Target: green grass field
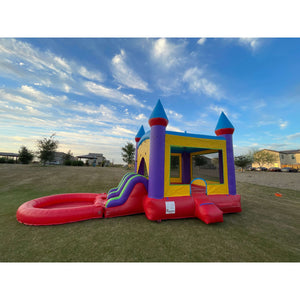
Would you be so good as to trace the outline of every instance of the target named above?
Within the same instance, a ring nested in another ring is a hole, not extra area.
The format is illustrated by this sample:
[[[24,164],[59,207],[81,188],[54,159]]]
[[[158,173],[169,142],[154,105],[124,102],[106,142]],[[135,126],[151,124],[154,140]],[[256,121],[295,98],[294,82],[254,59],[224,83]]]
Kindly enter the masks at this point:
[[[170,220],[159,223],[148,221],[144,214],[108,219],[97,219],[55,226],[28,226],[18,223],[15,216],[17,209],[22,203],[35,198],[51,194],[83,192],[102,193],[117,185],[120,179],[127,171],[123,169],[113,168],[52,166],[44,167],[33,165],[8,165],[2,164],[0,168],[0,261],[5,262],[300,262],[300,192],[286,189],[277,189],[244,183],[237,183],[238,192],[242,197],[242,213],[224,215],[224,223],[207,225],[197,219]],[[275,197],[274,192],[281,192],[283,197]]]

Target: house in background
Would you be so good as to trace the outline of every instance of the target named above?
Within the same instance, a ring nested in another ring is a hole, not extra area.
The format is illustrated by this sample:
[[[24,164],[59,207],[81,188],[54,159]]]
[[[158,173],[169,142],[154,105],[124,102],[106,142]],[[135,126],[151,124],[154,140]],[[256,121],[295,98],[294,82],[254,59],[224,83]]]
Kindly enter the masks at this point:
[[[16,163],[18,160],[19,154],[15,153],[1,152],[0,153],[0,157],[2,157],[6,159],[6,160],[11,159],[15,160]]]
[[[289,167],[297,169],[300,169],[300,149],[296,150],[290,150],[278,151],[266,149],[263,149],[262,152],[268,152],[275,156],[276,160],[271,164],[265,164],[261,166],[264,167],[268,168],[272,167],[276,167],[280,168]],[[260,166],[256,163],[252,163],[252,167],[256,168]]]
[[[89,165],[98,165],[103,166],[106,160],[102,153],[90,153],[86,155],[81,155],[76,157],[80,160],[83,159],[86,161],[84,162],[88,162]]]
[[[52,161],[48,162],[48,164],[55,165],[60,165],[64,164],[65,158],[66,153],[62,152],[55,152],[54,159]]]
[[[300,149],[296,150],[292,150],[282,151],[279,152],[281,164],[281,168],[288,167],[299,169],[300,169]]]

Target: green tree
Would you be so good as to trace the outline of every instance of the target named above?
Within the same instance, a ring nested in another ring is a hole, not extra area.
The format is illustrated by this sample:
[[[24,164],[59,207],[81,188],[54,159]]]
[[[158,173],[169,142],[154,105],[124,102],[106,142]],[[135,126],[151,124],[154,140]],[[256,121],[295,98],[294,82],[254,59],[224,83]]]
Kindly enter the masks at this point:
[[[123,161],[127,163],[128,165],[129,166],[133,164],[134,162],[135,152],[135,148],[133,144],[129,142],[123,147],[122,146],[122,150],[121,154]]]
[[[235,165],[241,168],[243,173],[243,169],[253,162],[253,157],[252,159],[251,155],[239,155],[241,156],[236,156],[234,159],[234,161]]]
[[[200,167],[207,164],[207,158],[202,155],[195,155],[194,158],[195,166],[199,166],[199,170],[200,168]]]
[[[42,140],[38,140],[37,142],[38,152],[38,156],[43,164],[44,165],[48,162],[53,161],[55,156],[55,152],[58,147],[58,141],[54,139],[55,135],[56,134],[53,134],[49,137],[51,138],[43,138]]]
[[[103,159],[101,163],[101,167],[104,167],[107,163],[108,161],[104,156]]]
[[[276,156],[268,151],[263,150],[259,151],[257,150],[253,152],[253,162],[257,163],[260,167],[261,167],[266,164],[270,164],[274,163],[277,159]]]
[[[70,165],[72,164],[73,154],[72,155],[71,150],[70,150],[65,154],[63,156],[63,161],[64,165]]]
[[[34,156],[32,152],[28,150],[25,146],[21,146],[20,150],[19,151],[19,161],[23,164],[28,164],[33,160]]]

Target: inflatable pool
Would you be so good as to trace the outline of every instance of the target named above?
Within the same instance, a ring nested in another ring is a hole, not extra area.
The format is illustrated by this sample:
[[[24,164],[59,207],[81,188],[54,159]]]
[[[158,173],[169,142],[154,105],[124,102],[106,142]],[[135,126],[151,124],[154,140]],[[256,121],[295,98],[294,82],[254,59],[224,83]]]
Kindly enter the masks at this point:
[[[23,204],[17,209],[17,217],[18,221],[27,225],[49,225],[62,224],[96,218],[103,218],[103,201],[106,200],[106,193],[101,194],[91,193],[78,193],[74,194],[69,194],[53,195],[34,199]]]

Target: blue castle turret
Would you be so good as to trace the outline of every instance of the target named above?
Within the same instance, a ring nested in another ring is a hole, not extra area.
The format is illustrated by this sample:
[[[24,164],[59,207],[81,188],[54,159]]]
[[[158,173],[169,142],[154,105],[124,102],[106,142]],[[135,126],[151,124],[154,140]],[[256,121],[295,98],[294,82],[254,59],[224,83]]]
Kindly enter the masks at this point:
[[[149,170],[149,176],[148,195],[150,198],[161,199],[164,197],[164,176],[165,154],[165,129],[168,124],[168,119],[160,100],[159,99],[148,121],[151,128],[150,135],[150,147]]]
[[[234,132],[234,128],[232,124],[224,113],[223,111],[220,116],[216,127],[215,132],[217,136],[223,136],[226,140],[227,163],[228,173],[228,180],[229,194],[234,195],[236,195],[236,184],[235,173],[234,160],[233,145],[232,136]]]
[[[136,145],[135,160],[135,173],[137,173],[137,159],[138,147],[138,143],[143,135],[145,134],[145,131],[143,125],[142,125],[139,130],[136,136],[135,137]]]

